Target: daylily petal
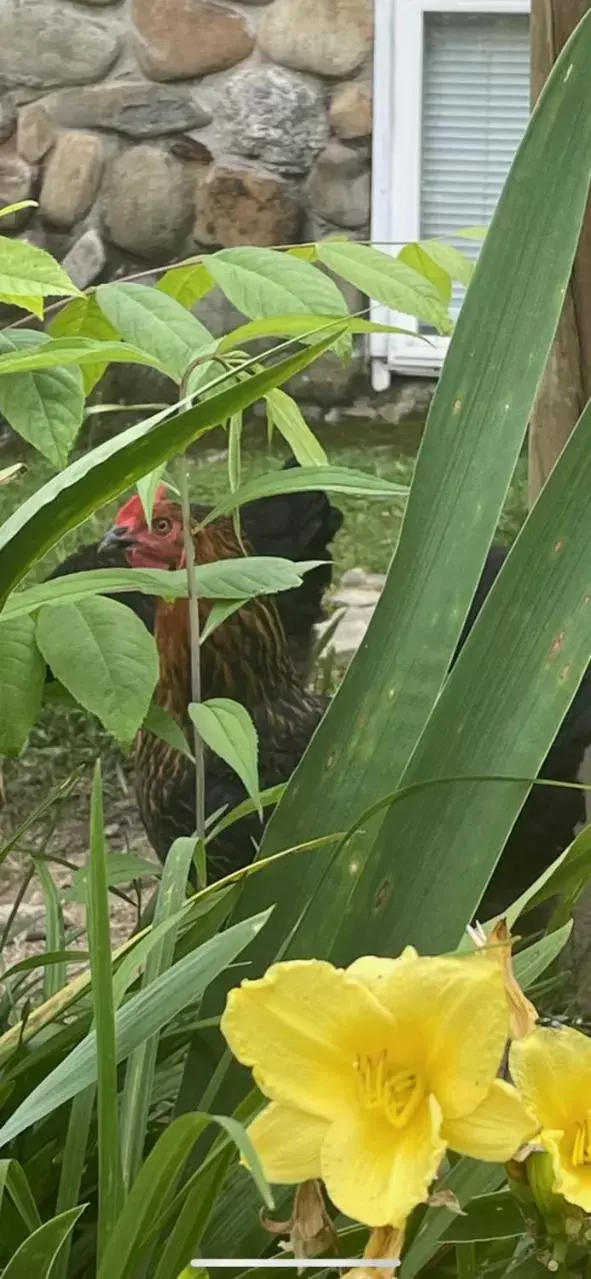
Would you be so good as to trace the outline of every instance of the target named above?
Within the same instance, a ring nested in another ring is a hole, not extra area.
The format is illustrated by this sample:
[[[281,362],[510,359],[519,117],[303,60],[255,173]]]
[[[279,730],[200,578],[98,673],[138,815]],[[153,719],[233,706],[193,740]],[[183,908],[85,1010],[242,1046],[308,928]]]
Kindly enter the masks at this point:
[[[447,1120],[470,1114],[486,1096],[500,1064],[508,1034],[508,1009],[502,972],[498,965],[484,963],[480,955],[452,957],[418,957],[404,960],[383,984],[381,999],[398,1024],[400,1041],[408,1046],[415,1060],[418,1053],[425,1087],[437,1097]]]
[[[554,1191],[564,1196],[569,1202],[579,1206],[587,1213],[591,1213],[591,1166],[587,1165],[575,1166],[572,1161],[571,1154],[572,1145],[564,1132],[546,1130],[541,1133],[541,1141],[552,1156],[552,1164],[555,1178]]]
[[[328,1129],[326,1121],[277,1103],[270,1103],[249,1126],[248,1134],[261,1161],[265,1175],[270,1183],[293,1184],[320,1178],[321,1174],[320,1150]]]
[[[335,1118],[353,1105],[357,1106],[357,1077],[354,1064],[359,1054],[379,1054],[392,1038],[396,1029],[391,1017],[366,988],[347,973],[325,962],[312,960],[286,962],[272,966],[261,980],[243,982],[239,988],[230,991],[220,1027],[234,1055],[245,1065],[253,1067],[258,1087],[271,1099],[326,1119]]]
[[[543,1129],[569,1130],[578,1117],[583,1118],[591,1107],[591,1039],[569,1026],[559,1029],[538,1026],[530,1035],[512,1044],[509,1057],[511,1074],[525,1102],[537,1116]]]
[[[387,1123],[381,1115],[359,1110],[343,1117],[330,1126],[321,1150],[322,1176],[330,1198],[338,1209],[346,1215],[370,1226],[390,1224],[401,1229],[414,1206],[426,1200],[430,1185],[436,1175],[445,1151],[445,1145],[441,1137],[441,1111],[435,1099],[429,1096],[423,1102],[413,1118],[403,1129],[397,1129]]]
[[[534,1118],[527,1110],[517,1092],[512,1086],[501,1080],[495,1080],[485,1100],[470,1114],[459,1119],[443,1121],[443,1135],[449,1147],[458,1153],[480,1160],[494,1162],[505,1162],[512,1158],[520,1147],[536,1133],[539,1126]]]
[[[347,972],[367,987],[381,1001],[383,987],[386,981],[396,974],[401,964],[417,958],[419,953],[412,947],[408,945],[400,956],[396,958],[365,956],[359,958],[348,967]]]

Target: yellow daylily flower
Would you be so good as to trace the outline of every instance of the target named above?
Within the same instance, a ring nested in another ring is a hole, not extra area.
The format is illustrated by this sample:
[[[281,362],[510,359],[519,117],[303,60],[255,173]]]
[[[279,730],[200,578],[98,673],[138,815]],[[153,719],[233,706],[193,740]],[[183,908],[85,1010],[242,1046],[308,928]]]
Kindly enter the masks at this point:
[[[554,1175],[554,1191],[587,1213],[591,1213],[591,1040],[581,1032],[567,1027],[558,1029],[539,1027],[529,1035],[512,1046],[510,1056],[511,1074],[525,1103],[537,1117],[541,1130],[538,1140],[551,1155]]]
[[[272,966],[261,980],[247,981],[230,993],[220,1027],[235,1057],[253,1070],[254,1081],[270,1102],[248,1130],[269,1181],[290,1184],[310,1179],[323,1179],[332,1202],[346,1215],[368,1225],[402,1228],[412,1209],[426,1198],[447,1147],[480,1159],[504,1162],[534,1133],[536,1125],[512,1086],[496,1078],[508,1035],[508,1010],[501,968],[475,956],[442,958],[420,957],[410,948],[398,959],[362,958],[345,971],[316,960],[285,962]]]

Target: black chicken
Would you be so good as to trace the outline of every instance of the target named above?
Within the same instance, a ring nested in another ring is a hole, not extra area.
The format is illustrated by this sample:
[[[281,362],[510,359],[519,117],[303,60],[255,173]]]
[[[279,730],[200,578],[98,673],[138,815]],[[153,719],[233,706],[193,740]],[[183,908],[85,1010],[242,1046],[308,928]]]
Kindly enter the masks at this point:
[[[298,672],[305,678],[309,674],[314,648],[314,627],[323,617],[323,597],[332,580],[332,561],[331,544],[343,522],[342,512],[332,505],[324,492],[315,491],[272,496],[247,503],[240,509],[240,527],[245,541],[251,544],[252,554],[278,556],[297,561],[313,560],[328,561],[306,575],[300,587],[279,593],[276,604],[286,635],[292,660]],[[48,580],[78,572],[100,569],[129,567],[128,549],[117,536],[83,545],[63,561],[49,576]],[[131,608],[150,631],[154,630],[156,599],[139,592],[127,592],[111,596]],[[191,508],[195,521],[202,520],[211,508],[195,504]],[[290,458],[283,469],[291,469],[299,464]],[[162,486],[159,498],[167,492]],[[234,554],[241,555],[239,545]]]

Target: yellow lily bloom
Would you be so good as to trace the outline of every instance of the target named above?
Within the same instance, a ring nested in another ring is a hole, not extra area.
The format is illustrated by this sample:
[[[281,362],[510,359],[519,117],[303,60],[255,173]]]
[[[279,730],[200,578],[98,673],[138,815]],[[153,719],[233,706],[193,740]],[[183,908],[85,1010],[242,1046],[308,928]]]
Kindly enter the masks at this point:
[[[390,1225],[400,1229],[414,1207],[426,1199],[447,1147],[480,1159],[505,1163],[537,1129],[514,1088],[496,1077],[508,1035],[508,1009],[501,967],[483,962],[481,956],[441,958],[419,957],[410,947],[398,960],[363,957],[346,970],[315,960],[278,963],[259,980],[244,982],[230,993],[220,1027],[235,1057],[253,1070],[254,1082],[271,1102],[248,1129],[269,1181],[290,1184],[321,1177],[334,1204],[346,1215],[372,1227]]]
[[[579,1031],[567,1027],[559,1029],[540,1027],[522,1040],[513,1044],[510,1055],[511,1074],[525,1102],[537,1117],[542,1130],[538,1140],[551,1154],[554,1176],[554,1191],[587,1213],[591,1213],[591,1040]]]

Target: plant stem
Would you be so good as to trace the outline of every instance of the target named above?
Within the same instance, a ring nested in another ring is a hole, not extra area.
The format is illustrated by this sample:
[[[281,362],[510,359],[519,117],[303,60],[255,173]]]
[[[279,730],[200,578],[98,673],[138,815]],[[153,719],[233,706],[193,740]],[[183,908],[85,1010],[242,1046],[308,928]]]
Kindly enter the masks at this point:
[[[191,515],[188,488],[186,460],[184,454],[179,460],[177,471],[182,514],[184,548],[188,581],[189,625],[191,660],[191,700],[197,703],[201,701],[200,637],[200,620],[195,575],[195,560],[193,540],[191,530]],[[205,802],[204,757],[203,744],[196,726],[193,725],[193,736],[195,763],[195,786],[196,834],[198,839],[203,840],[205,833]]]

